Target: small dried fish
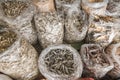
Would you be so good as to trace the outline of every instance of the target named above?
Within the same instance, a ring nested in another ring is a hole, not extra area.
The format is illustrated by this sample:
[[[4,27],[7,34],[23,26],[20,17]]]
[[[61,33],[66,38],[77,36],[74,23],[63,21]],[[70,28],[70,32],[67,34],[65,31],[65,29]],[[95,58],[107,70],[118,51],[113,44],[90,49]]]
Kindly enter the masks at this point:
[[[13,1],[6,1],[1,3],[4,14],[9,17],[15,17],[19,16],[22,12],[24,10],[28,7],[27,4],[21,1],[15,1],[17,0]]]

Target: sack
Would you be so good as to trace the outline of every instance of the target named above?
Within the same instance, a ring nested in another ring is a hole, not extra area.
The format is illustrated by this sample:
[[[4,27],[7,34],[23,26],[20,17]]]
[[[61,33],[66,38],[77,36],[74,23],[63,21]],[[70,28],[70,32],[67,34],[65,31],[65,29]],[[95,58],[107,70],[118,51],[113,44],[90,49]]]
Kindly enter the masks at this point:
[[[2,74],[0,74],[0,80],[14,80],[12,79],[6,75]]]
[[[7,0],[3,0],[1,1],[0,2],[0,19],[1,19],[7,22],[11,25],[14,25],[12,28],[16,30],[18,30],[19,33],[27,40],[32,44],[35,44],[37,40],[36,32],[35,31],[34,26],[31,22],[33,18],[34,13],[35,15],[36,10],[35,6],[32,4],[31,0],[9,0],[5,1]]]
[[[107,74],[114,78],[119,78],[120,76],[120,62],[119,64],[120,60],[119,58],[120,56],[119,57],[120,52],[119,49],[120,51],[120,43],[115,43],[117,44],[111,44],[106,50],[107,55],[110,56],[111,60],[114,64],[114,69],[113,69]]]
[[[105,15],[106,11],[107,3],[108,5],[108,0],[104,0],[99,2],[93,2],[89,0],[82,0],[82,4],[81,4],[83,9],[89,14],[92,15],[97,15],[95,14],[100,15]],[[96,0],[94,0],[94,1],[95,1]]]
[[[113,40],[117,33],[115,29],[115,25],[118,21],[117,20],[119,19],[116,19],[110,16],[101,16],[95,15],[97,16],[90,16],[89,21],[90,24],[89,25],[88,34],[87,32],[86,40],[85,38],[86,43],[94,43],[99,44],[104,47],[105,47],[111,43],[112,41],[113,43]]]
[[[112,62],[108,56],[105,55],[107,54],[105,54],[103,49],[100,45],[96,44],[85,44],[81,46],[81,51],[80,52],[81,56],[84,66],[85,70],[83,70],[85,75],[88,77],[100,78],[106,75],[106,73],[110,71],[112,69],[113,69],[114,66]]]
[[[80,8],[80,5],[76,4],[71,4],[73,5],[63,5],[65,6],[64,11],[65,9],[64,15],[65,13],[65,35],[64,40],[69,43],[77,42],[81,42],[85,37],[88,29],[88,25],[87,18],[88,18],[84,11],[83,12]]]
[[[0,24],[0,72],[1,72],[12,77],[12,78],[22,80],[31,80],[35,79],[38,74],[38,69],[37,62],[38,56],[37,51],[33,48],[31,44],[30,44],[23,38],[19,35],[17,31],[14,30],[9,28],[10,27],[9,24],[7,25]]]
[[[83,67],[80,55],[79,54],[75,49],[68,45],[60,44],[62,45],[53,45],[48,47],[42,51],[39,57],[39,59],[38,63],[40,72],[45,76],[47,80],[75,80],[79,78],[80,77],[81,77]]]

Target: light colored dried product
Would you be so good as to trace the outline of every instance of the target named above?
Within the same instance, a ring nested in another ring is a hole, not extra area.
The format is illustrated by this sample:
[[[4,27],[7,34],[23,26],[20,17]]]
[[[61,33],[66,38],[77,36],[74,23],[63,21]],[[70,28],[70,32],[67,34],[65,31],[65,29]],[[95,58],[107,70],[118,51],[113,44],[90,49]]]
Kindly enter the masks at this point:
[[[103,0],[87,0],[90,2],[103,2]]]
[[[47,47],[49,48],[44,49],[40,55],[39,59],[38,63],[39,61],[39,67],[40,71],[47,79],[48,80],[74,80],[78,79],[81,75],[82,74],[82,70],[83,66],[82,65],[81,58],[78,52],[73,48],[71,46],[62,44],[63,45],[54,45]]]
[[[0,19],[4,20],[10,24],[11,25],[15,25],[13,28],[12,26],[13,29],[18,30],[19,34],[20,32],[22,36],[26,38],[26,40],[28,40],[31,44],[35,44],[37,39],[36,32],[35,32],[33,24],[31,22],[34,14],[36,10],[35,7],[30,0],[17,0],[19,1],[15,0],[9,0],[5,1],[7,0],[4,0],[0,1]],[[18,27],[15,27],[16,25]]]
[[[111,43],[115,37],[117,32],[115,30],[115,24],[112,24],[117,22],[117,20],[109,16],[96,16],[91,18],[90,18],[89,22],[90,20],[89,29],[87,35],[85,40],[86,40],[87,43],[95,43],[99,44],[104,47],[105,47]]]
[[[120,43],[116,43],[118,44],[112,44],[109,46],[108,46],[106,50],[105,50],[108,56],[110,56],[112,61],[114,64],[114,69],[113,69],[107,74],[111,76],[111,77],[118,78],[120,77],[120,62],[119,64],[120,60]]]
[[[114,66],[112,62],[108,56],[106,56],[106,55],[103,50],[103,49],[100,45],[96,44],[85,44],[83,45],[82,45],[80,53],[82,58],[83,63],[86,71],[86,73],[89,77],[93,77],[100,78],[104,76],[105,76],[105,74],[111,70],[111,68],[112,70]]]
[[[89,2],[89,0],[82,0],[82,7],[88,14],[93,15],[95,14],[100,15],[105,15],[106,11],[107,3],[108,5],[108,0],[104,0],[101,2],[96,2],[92,3],[94,2]]]
[[[64,29],[64,21],[60,14],[57,12],[48,12],[46,13],[40,13],[36,14],[34,20],[35,18],[35,23],[38,34],[38,38],[40,43],[43,48],[47,47],[47,46],[55,44],[59,44],[63,43]]]
[[[4,29],[0,30],[0,37],[1,39],[0,43],[0,47],[1,48],[5,50],[0,50],[0,72],[1,72],[10,76],[15,79],[20,80],[32,80],[36,78],[38,74],[39,71],[38,70],[37,59],[38,61],[38,55],[36,51],[24,38],[20,37],[21,36],[16,33],[17,32],[11,31],[12,30],[5,28],[7,29]],[[1,32],[4,32],[4,34],[2,33]]]
[[[65,41],[70,42],[68,43],[79,42],[81,41],[85,38],[88,28],[87,16],[84,11],[80,10],[80,6],[78,5],[73,4],[73,5],[66,6],[68,7],[65,9],[65,38],[64,36]]]
[[[119,3],[120,5],[120,0],[110,0],[107,7],[107,13],[106,14],[114,16],[120,16],[120,7]]]
[[[2,74],[0,74],[0,80],[14,80],[12,79],[6,75]]]

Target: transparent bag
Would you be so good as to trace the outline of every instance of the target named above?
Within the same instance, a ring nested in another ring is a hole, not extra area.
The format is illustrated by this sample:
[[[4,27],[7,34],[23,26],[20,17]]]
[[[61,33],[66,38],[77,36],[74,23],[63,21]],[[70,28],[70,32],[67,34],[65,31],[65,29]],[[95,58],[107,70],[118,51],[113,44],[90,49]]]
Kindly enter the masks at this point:
[[[108,47],[106,50],[107,55],[111,57],[112,62],[114,63],[114,68],[107,74],[114,78],[119,78],[120,76],[120,62],[119,64],[120,60],[120,55],[119,57],[120,51],[120,43],[115,43],[117,44],[112,44],[109,46]]]
[[[64,40],[69,43],[77,42],[81,42],[85,37],[88,29],[88,25],[87,18],[88,18],[84,11],[83,12],[80,8],[80,5],[79,4],[75,4],[69,5],[65,4],[67,5],[63,5],[65,6],[64,10],[65,18],[65,35]]]
[[[36,78],[38,74],[39,70],[38,72],[38,67],[37,62],[38,56],[37,51],[33,48],[31,44],[29,43],[23,38],[18,34],[18,32],[10,28],[10,25],[2,24],[0,24],[0,72],[4,73],[4,74],[8,75],[13,78],[19,80],[32,80]]]
[[[97,16],[90,16],[89,21],[90,25],[89,23],[89,27],[87,35],[85,41],[86,39],[86,43],[94,43],[99,44],[104,47],[105,47],[111,43],[115,37],[117,33],[115,29],[116,23],[120,21],[119,20],[110,16],[101,16],[95,15]]]
[[[39,61],[37,62],[39,62],[38,66],[39,64],[39,69],[41,73],[45,76],[47,80],[75,80],[79,78],[79,76],[80,78],[82,73],[83,67],[80,55],[79,54],[75,49],[68,45],[60,44],[62,45],[53,45],[48,47],[42,51],[39,57]]]
[[[34,13],[35,15],[36,10],[35,6],[32,4],[31,0],[4,0],[0,1],[0,19],[4,20],[10,24],[11,25],[16,25],[12,27],[13,29],[18,30],[19,33],[27,40],[32,44],[35,44],[37,40],[36,32],[35,31],[34,26],[31,22],[33,18]],[[16,26],[18,27],[15,27]]]
[[[93,15],[97,14],[98,15],[105,15],[106,11],[107,3],[108,5],[108,0],[104,0],[99,2],[93,2],[89,0],[82,0],[82,7],[88,14]]]
[[[103,77],[107,74],[106,73],[113,69],[114,66],[112,62],[108,56],[107,57],[103,49],[100,45],[96,44],[85,44],[81,46],[81,51],[80,52],[81,56],[84,66],[84,74],[88,77],[93,77],[98,79]]]
[[[6,75],[2,74],[0,74],[0,80],[14,80],[12,79]]]

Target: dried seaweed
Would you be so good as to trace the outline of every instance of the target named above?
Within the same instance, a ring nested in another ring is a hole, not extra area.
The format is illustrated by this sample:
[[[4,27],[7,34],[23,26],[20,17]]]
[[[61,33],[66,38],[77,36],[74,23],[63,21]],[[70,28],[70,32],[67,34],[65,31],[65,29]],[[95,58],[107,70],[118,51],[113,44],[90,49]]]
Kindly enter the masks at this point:
[[[6,1],[1,3],[4,14],[9,17],[15,17],[19,16],[22,12],[24,10],[29,6],[25,3],[21,1]]]

